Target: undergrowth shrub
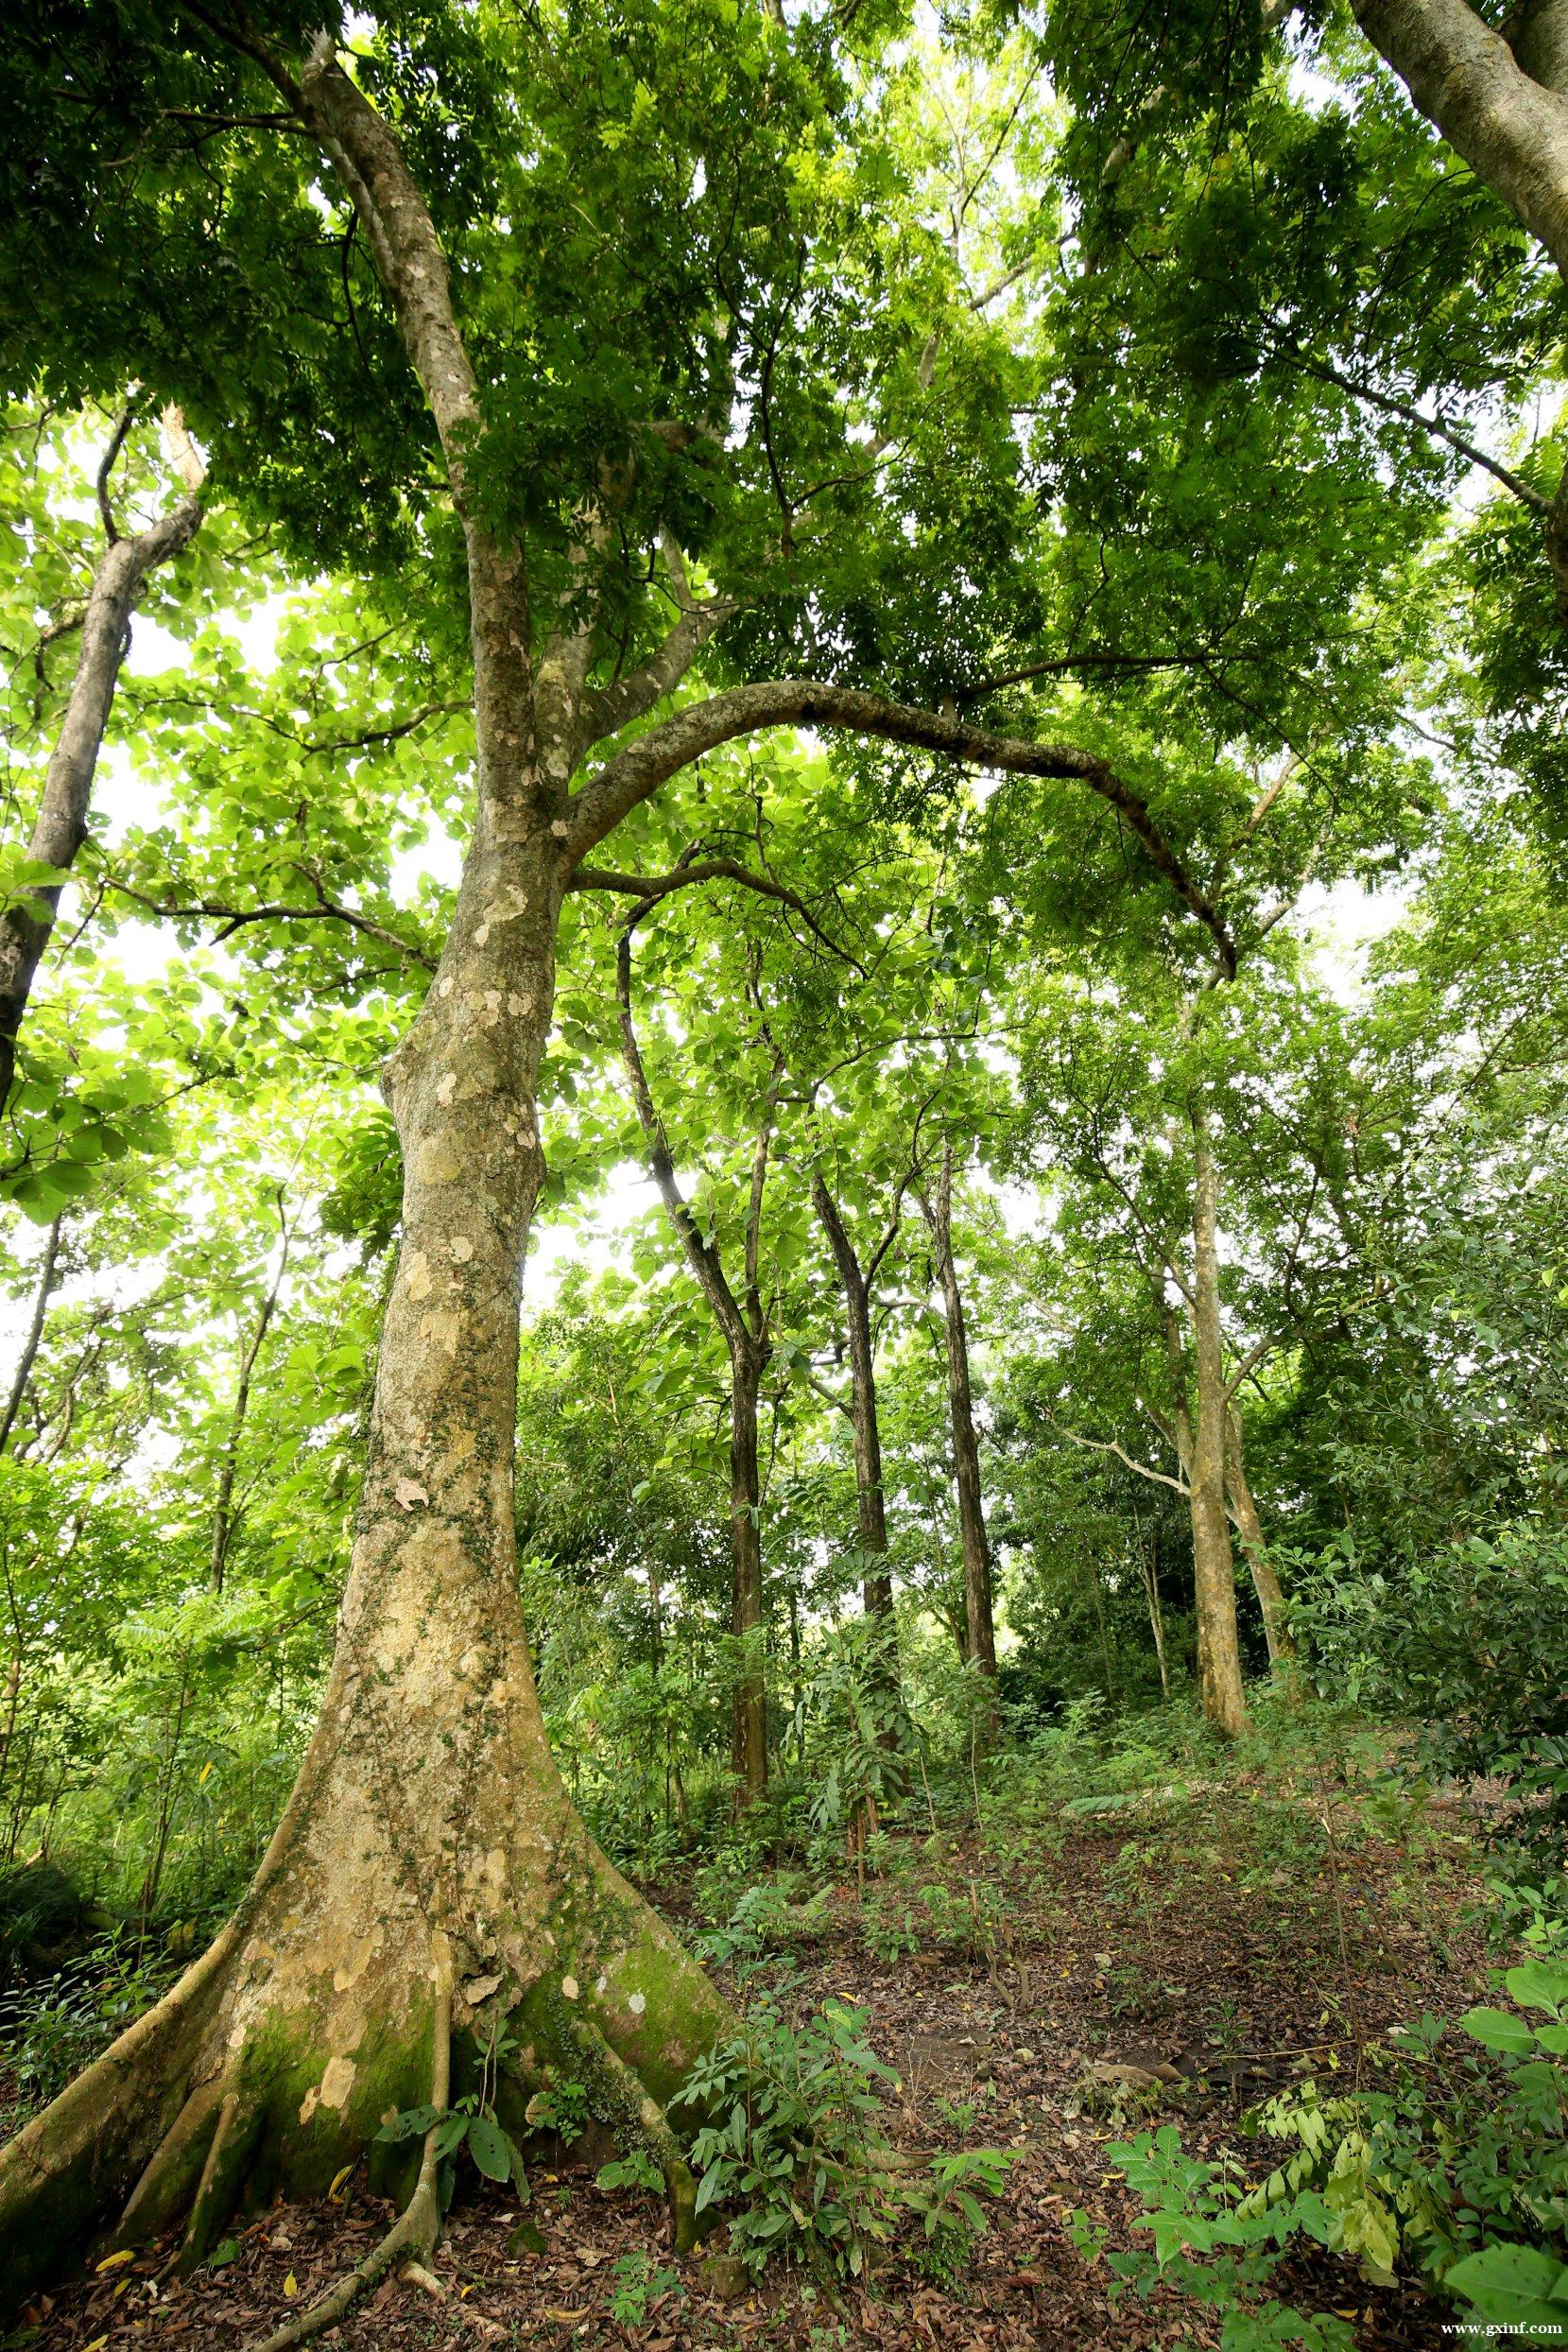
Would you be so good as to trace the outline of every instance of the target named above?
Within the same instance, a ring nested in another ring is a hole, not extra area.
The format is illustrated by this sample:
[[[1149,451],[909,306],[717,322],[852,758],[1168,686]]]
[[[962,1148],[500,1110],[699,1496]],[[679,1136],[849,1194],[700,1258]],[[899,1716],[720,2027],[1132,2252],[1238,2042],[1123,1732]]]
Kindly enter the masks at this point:
[[[1464,2325],[1492,2332],[1558,2337],[1568,2331],[1568,1967],[1532,1958],[1506,1972],[1504,1982],[1516,2009],[1480,2005],[1456,2021],[1461,2045],[1433,2017],[1401,2032],[1385,2061],[1388,2085],[1325,2098],[1311,2081],[1256,2109],[1243,2129],[1290,2151],[1261,2183],[1249,2184],[1187,2155],[1173,2126],[1106,2151],[1142,2198],[1154,2251],[1108,2257],[1120,2281],[1145,2292],[1162,2276],[1232,2313],[1222,2338],[1227,2352],[1290,2341],[1325,2347],[1353,2341],[1331,2314],[1303,2315],[1271,2300],[1267,2283],[1294,2241],[1305,2239],[1356,2261],[1364,2276],[1386,2285],[1403,2269],[1458,2308]],[[1078,2241],[1089,2251],[1091,2235],[1080,2222]]]
[[[1560,1869],[1568,1838],[1568,1532],[1527,1522],[1453,1543],[1420,1560],[1381,1565],[1363,1563],[1348,1530],[1312,1568],[1300,1570],[1291,1617],[1310,1650],[1319,1683],[1351,1707],[1419,1727],[1410,1763],[1419,1773],[1502,1780],[1518,1803],[1496,1818],[1497,1835],[1547,1869]]]
[[[29,2114],[45,2106],[122,2032],[159,1998],[184,1964],[178,1957],[118,1932],[102,1935],[63,1968],[0,1995],[0,2057],[21,2094],[9,2115],[0,2108],[0,2131],[18,2128]]]
[[[964,2267],[987,2223],[979,2198],[998,2193],[1016,2154],[981,2148],[915,2165],[893,2150],[882,2121],[883,2090],[899,2087],[898,2076],[876,2056],[865,2035],[866,2011],[835,2001],[800,2026],[792,2024],[775,2003],[765,2001],[749,2016],[741,2032],[698,2061],[680,2093],[680,2102],[706,2117],[691,2147],[698,2214],[715,2205],[734,2207],[728,2223],[731,2245],[755,2277],[776,2252],[823,2276],[859,2276],[875,2252],[914,2221],[914,2257],[935,2275],[953,2277]]]

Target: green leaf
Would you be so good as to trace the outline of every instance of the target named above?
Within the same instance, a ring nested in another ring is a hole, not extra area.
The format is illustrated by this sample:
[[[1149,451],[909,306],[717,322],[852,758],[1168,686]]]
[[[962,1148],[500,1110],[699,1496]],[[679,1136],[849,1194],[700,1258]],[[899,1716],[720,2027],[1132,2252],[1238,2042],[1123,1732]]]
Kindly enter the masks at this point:
[[[508,2181],[511,2170],[511,2150],[508,2136],[489,2115],[480,2112],[468,2120],[467,2142],[469,2150],[479,2170],[488,2178],[496,2182]]]
[[[1506,2012],[1488,2006],[1480,2006],[1471,2010],[1458,2019],[1459,2027],[1485,2047],[1500,2053],[1523,2057],[1532,2055],[1537,2046],[1535,2031],[1524,2021]]]
[[[442,2118],[446,2111],[430,2105],[421,2105],[401,2112],[380,2129],[376,2136],[377,2141],[396,2143],[416,2136],[423,2137]]]
[[[1505,1983],[1511,1997],[1523,2007],[1542,2009],[1554,2012],[1568,2002],[1568,1970],[1553,1967],[1534,1957],[1506,1971]]]
[[[1445,2288],[1462,2296],[1484,2321],[1527,2331],[1534,2330],[1558,2336],[1568,2333],[1568,2268],[1542,2250],[1515,2244],[1494,2244],[1460,2260],[1446,2274]]]

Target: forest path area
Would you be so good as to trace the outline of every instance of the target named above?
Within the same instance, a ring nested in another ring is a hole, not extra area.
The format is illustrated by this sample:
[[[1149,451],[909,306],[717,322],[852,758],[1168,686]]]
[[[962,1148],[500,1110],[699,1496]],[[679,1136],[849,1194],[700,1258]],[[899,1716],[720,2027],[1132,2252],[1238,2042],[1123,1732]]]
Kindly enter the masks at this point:
[[[753,2287],[732,2259],[674,2261],[657,2199],[596,2188],[594,2161],[533,2169],[530,2205],[465,2173],[427,2286],[393,2278],[326,2341],[346,2347],[573,2346],[787,2346],[800,2352],[925,2344],[993,2352],[1026,2346],[1218,2346],[1221,2316],[1163,2287],[1145,2302],[1074,2241],[1078,2214],[1114,2249],[1136,2245],[1135,2202],[1106,2150],[1141,2130],[1174,2122],[1187,2152],[1261,2178],[1280,2157],[1241,2129],[1246,2112],[1289,2085],[1375,2086],[1398,2024],[1456,2015],[1487,1993],[1484,1946],[1466,1914],[1475,1891],[1476,1822],[1456,1797],[1416,1808],[1361,1783],[1272,1773],[1116,1790],[1055,1806],[985,1798],[981,1829],[880,1840],[877,1876],[826,1887],[785,1870],[753,1883],[709,1942],[738,2006],[771,1997],[801,2020],[836,1998],[866,2010],[870,2040],[900,2079],[887,2100],[887,2131],[905,2149],[1008,2148],[1018,2156],[968,2269],[949,2282],[921,2274],[909,2239],[837,2292],[776,2261]],[[250,2344],[324,2289],[380,2236],[390,2211],[349,2183],[342,2203],[277,2207],[245,2228],[225,2266],[160,2289],[152,2254],[64,2289],[6,2343],[54,2352],[178,2343],[183,2352]],[[1369,2288],[1352,2261],[1327,2257],[1283,2271],[1274,2287],[1301,2309],[1339,2312],[1367,2350],[1442,2343],[1444,2311],[1413,2285]],[[700,1931],[702,1916],[651,1887],[683,1929]]]

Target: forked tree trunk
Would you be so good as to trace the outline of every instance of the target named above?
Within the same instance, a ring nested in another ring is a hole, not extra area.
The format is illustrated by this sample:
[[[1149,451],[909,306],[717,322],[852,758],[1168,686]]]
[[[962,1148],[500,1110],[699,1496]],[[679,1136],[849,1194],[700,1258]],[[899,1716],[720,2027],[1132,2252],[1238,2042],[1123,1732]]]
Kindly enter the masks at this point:
[[[1227,1383],[1225,1498],[1228,1514],[1240,1536],[1264,1622],[1271,1668],[1292,1663],[1296,1651],[1286,1629],[1283,1592],[1266,1549],[1255,1502],[1243,1467],[1240,1416],[1231,1398],[1232,1387]],[[1151,1419],[1174,1449],[1190,1495],[1194,1445],[1193,1420],[1185,1398],[1186,1358],[1174,1308],[1163,1306],[1170,1358],[1179,1394],[1168,1418],[1146,1406]]]
[[[1170,1696],[1170,1685],[1165,1645],[1163,1605],[1159,1582],[1159,1527],[1156,1521],[1151,1528],[1149,1548],[1146,1555],[1140,1547],[1138,1557],[1140,1575],[1145,1590],[1163,1697],[1168,1703]]]
[[[1226,1415],[1226,1487],[1230,1508],[1256,1591],[1263,1618],[1270,1666],[1278,1670],[1295,1662],[1296,1649],[1287,1626],[1284,1600],[1279,1579],[1266,1546],[1261,1520],[1244,1466],[1243,1426],[1239,1410],[1232,1404]]]
[[[937,1185],[920,1197],[933,1240],[938,1278],[943,1292],[948,1396],[962,1556],[966,1633],[966,1662],[993,1687],[997,1674],[991,1554],[984,1514],[978,1443],[974,1424],[964,1309],[953,1254],[951,1221],[952,1146],[944,1142]]]
[[[1217,1177],[1204,1110],[1192,1112],[1194,1146],[1194,1251],[1192,1311],[1196,1388],[1189,1483],[1193,1540],[1200,1696],[1205,1714],[1224,1733],[1232,1737],[1246,1727],[1247,1712],[1241,1676],[1233,1563],[1225,1496],[1225,1463],[1227,1417],[1216,1249]]]
[[[553,1001],[555,927],[567,873],[547,788],[565,760],[552,742],[536,763],[518,723],[519,682],[497,676],[518,640],[495,623],[508,569],[492,553],[474,565],[480,803],[450,939],[426,1004],[387,1074],[405,1167],[402,1246],[380,1350],[358,1528],[321,1714],[280,1826],[232,1923],[179,1984],[0,2153],[0,2276],[13,2301],[92,2245],[148,2238],[191,2210],[185,2258],[200,2257],[238,2195],[314,2194],[371,2144],[384,2116],[429,2097],[432,2051],[449,1980],[458,2055],[504,2012],[520,2042],[513,2114],[548,2062],[591,2082],[602,2109],[669,2152],[657,2107],[725,2022],[724,2005],[663,1925],[599,1852],[567,1797],[547,1745],[520,1612],[511,1509],[520,1288],[528,1223],[542,1170],[533,1094]]]

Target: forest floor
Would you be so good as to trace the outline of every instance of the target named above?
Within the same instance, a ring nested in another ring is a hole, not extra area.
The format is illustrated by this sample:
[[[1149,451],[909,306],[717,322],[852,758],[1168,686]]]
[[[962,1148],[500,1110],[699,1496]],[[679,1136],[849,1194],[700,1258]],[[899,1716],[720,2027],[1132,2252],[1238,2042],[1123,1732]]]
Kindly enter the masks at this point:
[[[1217,2346],[1221,2316],[1168,2291],[1113,2298],[1106,2262],[1079,2252],[1068,2224],[1080,2212],[1116,2247],[1135,2245],[1135,2206],[1105,2147],[1154,2124],[1176,2122],[1188,2151],[1260,2174],[1271,2163],[1238,2130],[1248,2108],[1302,2079],[1373,2082],[1390,2027],[1429,2014],[1450,2018],[1486,1994],[1485,1948],[1471,1911],[1477,1890],[1474,1808],[1455,1795],[1414,1812],[1374,1793],[1374,1783],[1279,1769],[1060,1800],[1042,1790],[1011,1807],[987,1801],[983,1827],[939,1837],[891,1837],[877,1879],[839,1886],[750,1977],[743,1999],[767,1982],[797,2015],[836,1995],[865,2006],[873,2045],[901,2079],[886,2118],[892,2139],[911,2150],[991,2145],[1022,2152],[967,2274],[944,2286],[895,2252],[838,2295],[777,2263],[758,2287],[721,2296],[700,2256],[676,2263],[656,2199],[597,2189],[592,2165],[536,2171],[530,2206],[467,2175],[432,2266],[440,2295],[397,2278],[324,2341],[347,2352],[503,2347],[782,2348],[823,2352],[857,2345],[1016,2352],[1026,2346]],[[279,2206],[245,2229],[227,2267],[161,2290],[152,2255],[65,2288],[5,2343],[45,2352],[246,2345],[332,2282],[383,2230],[390,2210],[351,2188],[346,2205]],[[1337,2310],[1367,2352],[1441,2344],[1444,2313],[1411,2285],[1370,2290],[1351,2263],[1325,2257],[1280,2274],[1274,2289],[1304,2310]],[[696,1929],[688,1904],[649,1889],[684,1931]],[[518,2248],[512,2234],[526,2221],[537,2249]],[[934,1921],[920,1948],[888,1954]]]

